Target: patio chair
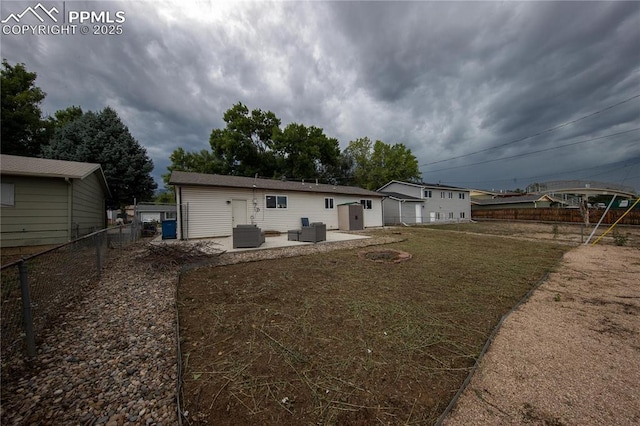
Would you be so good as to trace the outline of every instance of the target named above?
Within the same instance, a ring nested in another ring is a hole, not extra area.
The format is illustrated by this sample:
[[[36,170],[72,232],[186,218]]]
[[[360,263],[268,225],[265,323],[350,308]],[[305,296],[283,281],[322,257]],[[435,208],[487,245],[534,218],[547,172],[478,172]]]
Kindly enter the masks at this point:
[[[255,225],[237,225],[233,230],[233,248],[257,248],[265,242],[265,234]]]
[[[307,226],[303,226],[300,232],[299,237],[299,241],[307,242],[311,242],[315,243],[326,240],[326,224],[319,222],[315,222],[317,223],[312,223]]]

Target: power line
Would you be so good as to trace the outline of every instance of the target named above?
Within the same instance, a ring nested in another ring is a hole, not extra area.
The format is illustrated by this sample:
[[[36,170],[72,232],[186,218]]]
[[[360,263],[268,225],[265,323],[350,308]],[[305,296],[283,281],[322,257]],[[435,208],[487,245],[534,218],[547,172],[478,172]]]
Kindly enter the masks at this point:
[[[528,152],[500,158],[481,161],[473,163],[469,163],[464,165],[454,166],[433,170],[430,170],[429,173],[467,167],[482,164],[523,157],[528,155],[560,149],[565,147],[577,145],[597,140],[604,139],[610,137],[616,136],[640,130],[640,128],[636,128],[630,130],[612,134],[580,141],[557,146]],[[631,142],[635,142],[639,140],[638,139],[631,141]]]
[[[579,118],[568,122],[563,123],[554,127],[546,129],[537,133],[502,144],[476,151],[442,160],[421,164],[420,167],[427,166],[466,157],[480,153],[507,146],[551,132],[586,119],[602,113],[618,106],[629,102],[640,97],[640,93],[631,97],[612,105],[606,107],[602,109]]]
[[[514,181],[537,180],[543,178],[547,179],[551,177],[560,176],[579,172],[583,172],[604,167],[610,167],[624,162],[624,160],[595,166],[553,173],[541,175],[522,177],[518,177],[499,179],[477,181],[476,183],[505,182],[509,181],[516,182]],[[640,157],[634,161],[627,164],[624,164],[619,168],[623,169],[640,163]],[[469,181],[444,181],[441,183],[451,185],[465,183]],[[597,176],[614,172],[616,170],[606,170],[606,171],[591,175],[587,177]]]

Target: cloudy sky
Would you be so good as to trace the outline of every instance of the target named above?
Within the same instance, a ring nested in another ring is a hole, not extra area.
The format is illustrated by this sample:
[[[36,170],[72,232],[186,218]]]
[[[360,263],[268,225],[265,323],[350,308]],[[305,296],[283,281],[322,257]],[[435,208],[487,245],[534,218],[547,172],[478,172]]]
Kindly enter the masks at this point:
[[[75,34],[24,34],[12,18],[2,25],[1,55],[11,63],[23,63],[38,74],[37,84],[48,94],[42,106],[46,115],[75,104],[88,111],[112,106],[155,162],[155,179],[166,172],[169,156],[178,146],[188,150],[206,149],[212,128],[223,128],[222,114],[236,102],[276,113],[284,125],[294,122],[320,127],[344,147],[352,140],[365,136],[391,144],[404,142],[419,160],[423,181],[486,189],[513,189],[548,180],[589,179],[628,185],[640,190],[640,2],[218,2],[151,1],[103,2],[40,2],[64,24],[70,24],[71,12],[102,12],[102,22],[87,23],[90,33],[81,35],[78,21]],[[2,1],[1,14],[3,20],[39,3]],[[121,17],[120,34],[91,34]],[[39,23],[34,16],[24,14],[19,25]],[[42,14],[47,25],[54,22]]]

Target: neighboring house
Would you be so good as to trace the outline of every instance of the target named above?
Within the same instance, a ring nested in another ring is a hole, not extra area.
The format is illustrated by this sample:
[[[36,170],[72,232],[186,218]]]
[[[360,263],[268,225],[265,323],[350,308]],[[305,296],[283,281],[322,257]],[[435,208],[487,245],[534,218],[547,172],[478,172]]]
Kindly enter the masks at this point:
[[[162,204],[140,203],[134,207],[135,216],[139,222],[161,222],[164,220],[177,219],[177,210],[176,205]]]
[[[129,205],[125,207],[126,221],[128,223],[136,220],[139,222],[161,222],[164,220],[177,219],[176,204],[159,204],[144,202],[140,203],[135,205]],[[118,217],[122,217],[120,209],[107,212],[110,223],[116,223]]]
[[[523,195],[503,196],[497,196],[494,198],[480,198],[472,197],[472,210],[506,209],[521,208],[538,208],[563,207],[566,203],[561,200],[552,197],[548,195],[540,194],[527,194]]]
[[[0,155],[1,195],[1,205],[0,209],[1,227],[0,243],[2,247],[12,247],[60,244],[102,228],[106,227],[106,199],[110,194],[101,166],[96,164],[6,155]]]
[[[311,222],[322,222],[326,224],[327,229],[339,229],[338,204],[359,203],[363,205],[364,227],[382,227],[382,194],[357,187],[331,185],[312,182],[301,182],[173,171],[169,183],[175,186],[178,207],[177,215],[178,239],[185,239],[216,237],[232,235],[232,228],[239,224],[254,224],[266,231],[284,232],[301,227],[301,218],[306,217]]]
[[[383,201],[383,212],[385,225],[469,221],[471,217],[471,210],[469,190],[455,187],[436,184],[403,182],[393,180],[377,190],[386,197]]]

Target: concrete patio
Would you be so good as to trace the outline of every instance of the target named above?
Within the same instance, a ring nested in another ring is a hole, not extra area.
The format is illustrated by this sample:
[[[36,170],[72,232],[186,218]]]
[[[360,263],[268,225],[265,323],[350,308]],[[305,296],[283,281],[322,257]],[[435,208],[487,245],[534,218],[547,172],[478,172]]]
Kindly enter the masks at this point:
[[[274,248],[298,246],[314,245],[315,243],[294,241],[289,241],[286,233],[277,235],[266,235],[265,242],[260,247],[254,248],[243,248],[233,249],[233,236],[215,238],[191,240],[184,241],[172,239],[163,240],[161,235],[158,236],[151,242],[156,243],[162,242],[167,243],[186,243],[207,242],[214,243],[221,250],[228,252],[241,252],[261,250]],[[364,235],[342,232],[333,230],[326,233],[326,240],[315,244],[316,245],[328,244],[336,242],[358,240],[367,239],[372,237]]]

